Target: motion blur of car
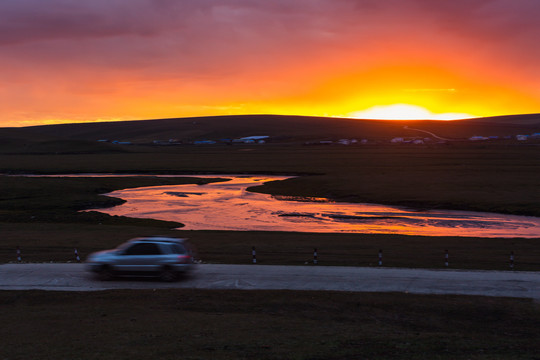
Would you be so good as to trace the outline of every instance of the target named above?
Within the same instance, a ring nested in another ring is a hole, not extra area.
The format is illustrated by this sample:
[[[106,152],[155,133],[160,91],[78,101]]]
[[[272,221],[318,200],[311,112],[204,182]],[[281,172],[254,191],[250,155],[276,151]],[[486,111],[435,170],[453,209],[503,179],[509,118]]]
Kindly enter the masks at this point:
[[[186,239],[163,237],[143,237],[131,239],[120,245],[115,249],[102,251],[90,254],[86,259],[86,263],[88,270],[96,274],[102,280],[109,280],[116,276],[154,276],[159,278],[164,281],[173,281],[179,278],[180,275],[188,273],[194,266],[194,255],[192,247]]]

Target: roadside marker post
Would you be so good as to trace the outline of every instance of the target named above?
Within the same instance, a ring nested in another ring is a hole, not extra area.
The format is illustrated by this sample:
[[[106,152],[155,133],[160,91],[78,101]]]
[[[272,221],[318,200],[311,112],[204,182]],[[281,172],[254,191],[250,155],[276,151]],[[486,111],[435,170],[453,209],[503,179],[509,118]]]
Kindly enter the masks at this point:
[[[448,267],[449,265],[449,255],[448,250],[445,250],[445,266]]]
[[[513,250],[510,254],[510,269],[513,270],[514,270],[514,254]]]
[[[21,262],[22,260],[21,255],[21,251],[19,246],[17,246],[16,250],[17,258],[17,262]]]
[[[314,248],[314,257],[313,262],[316,266],[318,262],[318,257],[317,248]]]
[[[379,257],[378,265],[381,266],[382,266],[382,249],[379,250],[378,259]]]
[[[80,259],[79,253],[78,255],[78,250],[75,248],[74,252],[76,261],[78,262],[82,261]]]
[[[252,247],[252,262],[254,265],[257,261],[256,260],[256,252],[255,247]]]

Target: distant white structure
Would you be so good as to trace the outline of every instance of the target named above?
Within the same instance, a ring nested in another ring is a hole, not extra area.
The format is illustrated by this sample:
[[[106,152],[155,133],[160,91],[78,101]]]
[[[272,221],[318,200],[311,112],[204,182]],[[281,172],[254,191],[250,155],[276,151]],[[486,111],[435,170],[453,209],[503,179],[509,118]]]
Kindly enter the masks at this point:
[[[124,145],[131,145],[132,143],[133,142],[125,141],[121,141],[116,140],[112,141],[113,144]]]
[[[247,137],[243,137],[239,139],[242,140],[252,140],[254,141],[261,140],[269,138],[269,136],[249,136]]]
[[[516,135],[516,139],[519,141],[524,141],[528,140],[529,136],[530,135]]]
[[[480,136],[473,136],[468,139],[471,141],[482,141],[490,139],[488,137]]]
[[[402,143],[404,142],[404,138],[400,137],[395,137],[397,138],[393,138],[391,141],[391,143]]]
[[[249,137],[244,137],[232,140],[233,143],[240,143],[251,144],[255,143],[264,144],[265,142],[264,138],[265,139],[267,139],[270,137],[268,136],[247,136]]]
[[[358,143],[358,140],[356,139],[341,139],[337,141],[338,144],[345,145],[349,145]]]

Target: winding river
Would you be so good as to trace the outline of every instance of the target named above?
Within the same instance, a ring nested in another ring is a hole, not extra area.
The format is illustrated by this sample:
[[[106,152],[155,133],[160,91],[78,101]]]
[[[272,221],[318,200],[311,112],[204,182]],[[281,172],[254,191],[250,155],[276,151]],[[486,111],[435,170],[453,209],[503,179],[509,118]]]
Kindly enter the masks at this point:
[[[111,208],[95,210],[108,214],[140,218],[149,218],[179,222],[185,224],[184,230],[282,231],[332,233],[386,233],[410,235],[445,236],[502,237],[508,238],[517,237],[533,238],[540,237],[540,218],[489,213],[442,210],[417,211],[405,208],[384,205],[330,202],[317,199],[299,201],[274,197],[269,195],[250,192],[245,189],[268,181],[281,180],[289,178],[284,176],[233,176],[225,175],[202,176],[195,177],[223,177],[231,180],[201,185],[194,184],[147,187],[115,191],[106,195],[127,200],[124,204]]]

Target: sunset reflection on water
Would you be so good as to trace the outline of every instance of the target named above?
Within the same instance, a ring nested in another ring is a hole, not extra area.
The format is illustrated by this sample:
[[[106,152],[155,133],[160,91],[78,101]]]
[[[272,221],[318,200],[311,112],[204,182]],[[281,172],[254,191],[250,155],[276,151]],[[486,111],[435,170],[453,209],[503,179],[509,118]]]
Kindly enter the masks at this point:
[[[124,204],[111,208],[97,210],[106,214],[142,218],[148,218],[179,222],[185,224],[184,230],[280,231],[335,233],[385,233],[411,235],[442,236],[513,237],[540,237],[540,218],[497,214],[442,210],[416,211],[408,209],[384,205],[328,202],[320,201],[300,201],[275,197],[269,195],[250,192],[245,189],[269,181],[286,179],[286,176],[221,176],[232,180],[201,185],[194,184],[148,187],[122,190],[113,192],[106,195],[127,200]]]

